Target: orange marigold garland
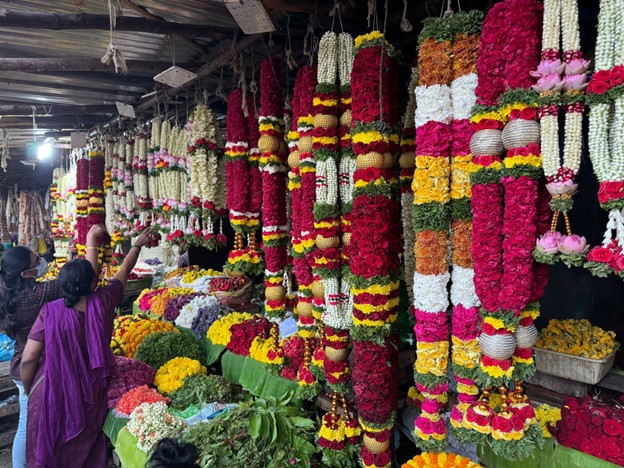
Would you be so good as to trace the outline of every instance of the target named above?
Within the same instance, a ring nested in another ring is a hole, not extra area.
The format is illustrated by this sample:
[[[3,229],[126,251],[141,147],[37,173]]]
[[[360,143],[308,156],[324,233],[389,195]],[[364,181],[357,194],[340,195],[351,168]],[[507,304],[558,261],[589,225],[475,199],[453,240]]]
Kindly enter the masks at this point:
[[[392,56],[393,50],[378,30],[355,39],[356,54],[351,78],[352,92],[352,138],[357,167],[354,177],[350,266],[350,280],[353,296],[353,312],[354,366],[352,376],[354,393],[360,421],[364,434],[361,456],[364,467],[391,467],[390,437],[394,423],[396,404],[398,360],[398,338],[393,332],[398,313],[399,263],[401,247],[400,230],[392,228],[391,223],[401,216],[397,200],[398,180],[392,168],[398,148],[399,138],[395,130],[399,123],[397,74]]]

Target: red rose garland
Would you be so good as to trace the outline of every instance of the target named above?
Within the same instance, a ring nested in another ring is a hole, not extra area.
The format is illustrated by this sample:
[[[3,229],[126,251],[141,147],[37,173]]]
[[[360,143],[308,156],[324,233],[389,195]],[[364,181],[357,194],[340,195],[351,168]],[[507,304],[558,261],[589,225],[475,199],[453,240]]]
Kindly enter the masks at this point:
[[[288,255],[287,248],[286,192],[287,188],[285,161],[288,153],[286,144],[283,139],[284,135],[283,120],[283,101],[280,66],[278,59],[269,57],[262,62],[260,74],[261,90],[261,101],[259,123],[260,137],[258,144],[260,151],[260,168],[262,172],[262,189],[263,243],[266,264],[265,285],[266,297],[265,310],[269,317],[282,318],[287,310],[285,300],[286,290],[283,285],[283,277]]]
[[[82,157],[77,160],[76,191],[76,231],[77,239],[76,246],[78,250],[78,254],[82,256],[86,255],[86,237],[88,230],[87,221],[89,202],[89,159]]]
[[[89,197],[88,201],[87,218],[84,228],[87,233],[91,227],[95,225],[103,225],[106,219],[105,212],[105,198],[104,189],[105,167],[105,154],[98,148],[89,151],[89,166],[88,193]],[[106,243],[100,250],[100,256],[105,263],[110,263],[113,254],[110,244],[110,238],[107,238]]]
[[[249,153],[249,198],[248,205],[250,217],[256,219],[260,219],[260,215],[262,208],[262,176],[259,166],[260,151],[258,147],[258,143],[260,136],[254,95],[252,98],[247,100],[247,114]],[[260,226],[252,228],[248,234],[248,243],[249,249],[255,252],[257,251],[256,236],[256,232]]]
[[[352,94],[352,138],[357,167],[354,178],[350,267],[353,298],[353,334],[355,355],[352,381],[360,422],[365,433],[361,455],[365,467],[389,467],[391,462],[389,447],[396,403],[398,360],[397,356],[398,338],[392,332],[392,324],[396,321],[398,312],[399,260],[401,247],[400,230],[391,228],[391,222],[400,218],[399,206],[395,198],[398,182],[393,170],[394,156],[398,151],[398,135],[391,130],[398,124],[398,89],[394,62],[390,55],[393,51],[379,31],[355,39],[356,55],[351,76]]]

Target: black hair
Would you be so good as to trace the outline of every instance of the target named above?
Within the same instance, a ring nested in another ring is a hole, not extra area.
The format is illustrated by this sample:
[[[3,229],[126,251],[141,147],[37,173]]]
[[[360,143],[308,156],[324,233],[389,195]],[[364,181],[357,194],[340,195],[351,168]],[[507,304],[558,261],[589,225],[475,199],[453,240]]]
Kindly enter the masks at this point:
[[[159,441],[150,458],[147,464],[147,468],[171,468],[175,467],[182,468],[195,468],[198,455],[197,449],[193,444],[187,443],[183,443],[171,438],[166,438]]]
[[[59,273],[59,282],[66,307],[71,308],[79,301],[80,297],[88,295],[92,292],[91,286],[95,277],[95,272],[91,264],[86,259],[76,259],[65,264],[61,269]]]
[[[4,252],[0,260],[0,330],[3,330],[10,338],[15,338],[17,313],[17,302],[22,291],[26,286],[33,283],[34,279],[30,278],[23,278],[21,274],[25,271],[31,269],[31,263],[32,251],[25,247],[19,246],[10,249]]]

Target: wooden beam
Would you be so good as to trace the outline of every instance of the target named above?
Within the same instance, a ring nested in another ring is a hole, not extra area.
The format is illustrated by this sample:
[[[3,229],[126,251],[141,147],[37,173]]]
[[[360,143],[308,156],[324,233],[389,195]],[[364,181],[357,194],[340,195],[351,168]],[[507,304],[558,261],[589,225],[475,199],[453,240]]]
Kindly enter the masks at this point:
[[[163,92],[161,92],[135,107],[135,112],[139,113],[147,111],[159,103],[163,102],[168,98],[175,96],[194,84],[198,80],[215,72],[220,68],[230,62],[231,59],[242,51],[252,46],[262,38],[263,34],[249,35],[239,41],[232,47],[231,42],[226,43],[219,47],[218,55],[214,56],[212,60],[198,69],[196,73],[197,78],[188,82],[183,85],[176,88],[170,88]]]
[[[33,72],[62,72],[85,71],[114,71],[113,64],[107,65],[103,64],[100,59],[92,58],[77,59],[71,58],[0,58],[0,72],[12,71]],[[129,72],[146,72],[155,73],[163,71],[171,66],[170,62],[128,60],[127,64]],[[179,64],[180,67],[187,69],[197,68],[198,64]]]
[[[13,27],[25,29],[74,30],[80,29],[85,30],[109,30],[110,20],[108,15],[100,15],[81,13],[73,15],[68,14],[41,13],[2,9],[0,9],[0,27]],[[202,37],[220,39],[231,37],[233,33],[232,29],[207,25],[200,25],[170,22],[163,20],[152,20],[154,19],[121,16],[117,18],[116,31],[125,31],[140,32],[163,35],[171,35],[185,37]]]
[[[76,106],[35,106],[36,117],[47,115],[57,116],[64,115],[76,116],[85,115],[105,115],[117,112],[116,105],[110,105]],[[2,124],[2,119],[10,117],[25,116],[32,116],[32,106],[5,105],[0,107],[0,127]]]
[[[319,1],[317,6],[317,2],[305,1],[279,0],[261,0],[265,7],[265,8],[290,13],[313,13],[317,12],[320,15],[328,14],[332,6],[333,2],[327,2]],[[357,12],[349,8],[345,8],[341,10],[341,18],[361,18],[362,16],[361,12]]]

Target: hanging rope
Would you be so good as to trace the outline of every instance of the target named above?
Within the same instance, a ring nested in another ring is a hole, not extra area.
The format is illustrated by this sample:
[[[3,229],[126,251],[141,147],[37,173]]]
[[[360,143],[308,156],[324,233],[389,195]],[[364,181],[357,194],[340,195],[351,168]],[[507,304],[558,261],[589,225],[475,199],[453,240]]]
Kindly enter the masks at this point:
[[[9,135],[7,130],[8,129],[4,128],[1,130],[2,134],[2,153],[1,157],[0,166],[5,173],[7,171],[8,163],[9,158],[10,160],[9,145]]]
[[[454,14],[451,3],[451,0],[447,0],[447,5],[446,12],[445,10],[441,16],[442,17],[447,18],[451,18]],[[444,7],[444,2],[442,6]]]
[[[223,89],[223,71],[224,67],[222,66],[220,70],[220,76],[217,88],[215,92],[215,95],[224,101],[227,102],[227,97]]]
[[[371,20],[374,20],[374,17],[376,17],[376,0],[368,0],[367,6],[368,10],[367,15],[367,25],[370,29],[371,25]]]
[[[413,27],[409,21],[407,17],[408,2],[407,0],[403,0],[404,6],[403,12],[401,20],[400,27],[402,32],[411,32],[413,29]]]
[[[379,77],[379,115],[378,130],[381,132],[389,131],[389,125],[384,122],[383,113],[383,67],[384,57],[387,52],[386,47],[380,47],[380,54]],[[388,6],[389,0],[385,0],[384,7],[383,37],[385,41],[387,27],[388,15]]]
[[[120,72],[124,74],[128,72],[127,64],[122,52],[114,44],[114,29],[116,25],[116,21],[117,17],[122,11],[120,0],[108,0],[109,19],[110,31],[110,43],[104,56],[102,57],[101,62],[107,65],[114,64],[116,74]]]
[[[314,54],[315,50],[315,44],[316,36],[315,38],[316,12],[315,8],[315,12],[310,14],[309,17],[305,35],[304,37],[303,54],[311,60]]]
[[[287,17],[287,43],[285,51],[286,62],[289,70],[293,70],[298,67],[293,57],[290,24],[291,18],[290,14],[286,13]]]

